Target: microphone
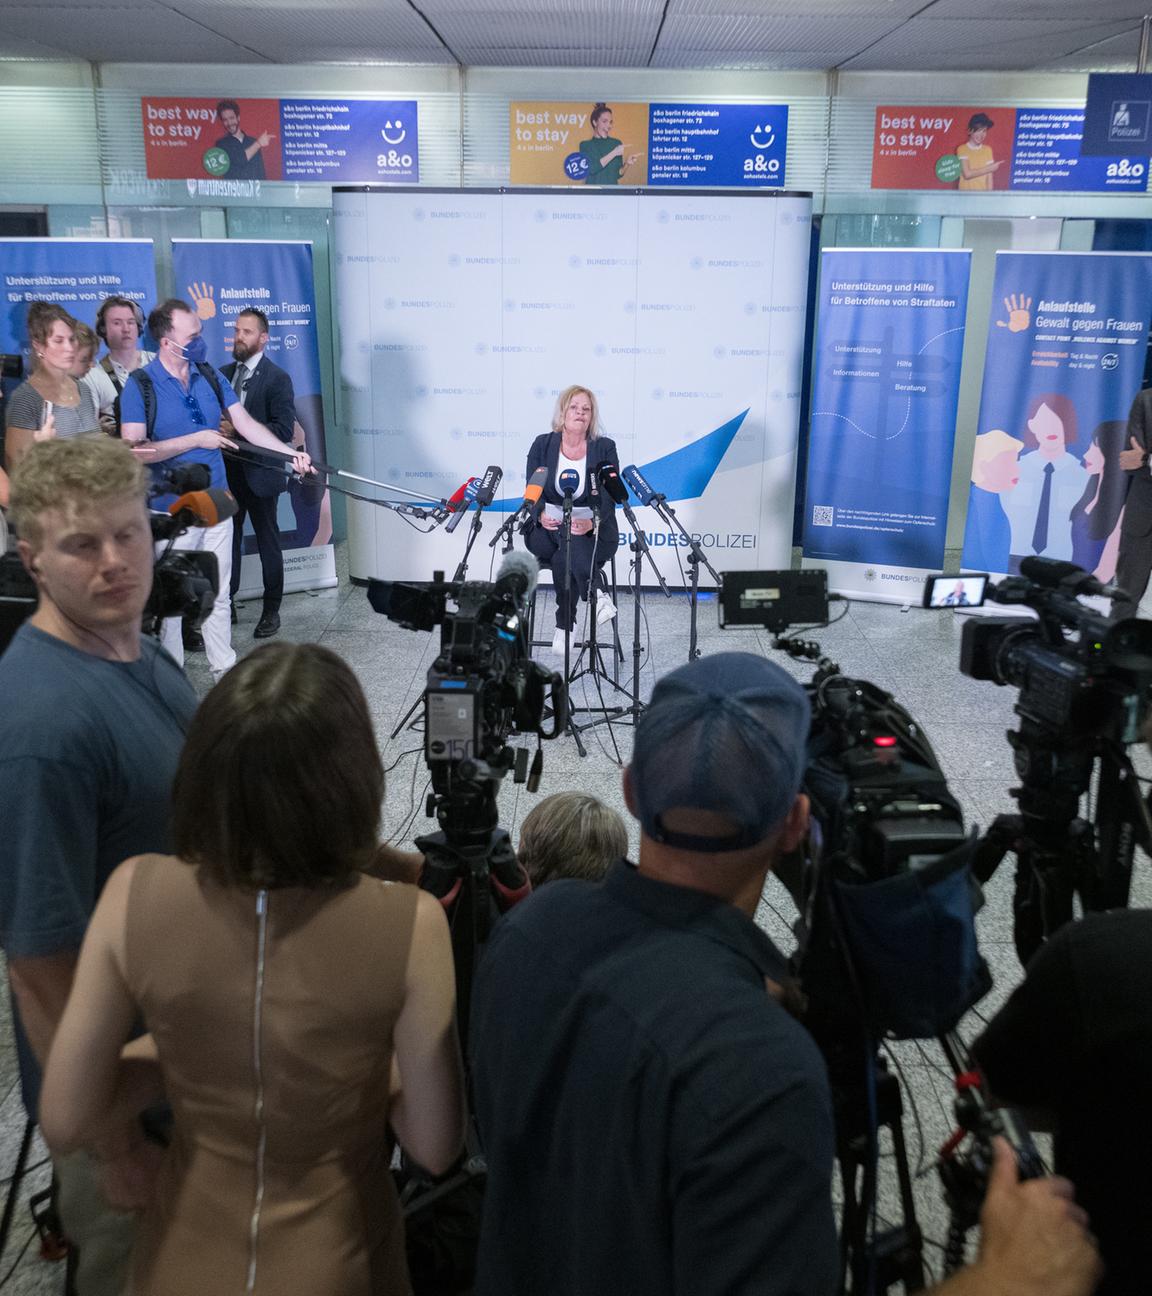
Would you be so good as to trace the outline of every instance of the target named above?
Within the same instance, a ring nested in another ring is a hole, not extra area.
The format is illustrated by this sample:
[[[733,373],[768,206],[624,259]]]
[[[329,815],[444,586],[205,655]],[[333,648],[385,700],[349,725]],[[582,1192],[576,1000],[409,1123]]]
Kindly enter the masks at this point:
[[[548,473],[547,467],[541,466],[534,471],[525,487],[522,504],[515,517],[514,521],[520,524],[522,534],[524,527],[542,496]]]
[[[658,492],[649,484],[640,471],[635,465],[628,465],[622,471],[622,477],[641,505],[648,505],[654,502],[660,503],[665,497]]]
[[[473,502],[477,497],[480,489],[481,479],[473,476],[467,484],[448,501],[449,508],[451,515],[448,519],[445,528],[446,533],[452,533],[460,523]]]
[[[493,592],[498,595],[505,594],[511,595],[518,604],[529,600],[536,586],[539,573],[539,564],[531,554],[515,550],[508,553],[504,558],[495,580]]]
[[[501,483],[503,474],[500,466],[490,465],[486,470],[481,480],[479,490],[476,498],[479,508],[486,508],[492,504],[496,490]]]
[[[443,522],[460,507],[469,486],[478,479],[470,476],[447,500],[443,500],[435,509],[431,510],[431,516],[438,522]]]
[[[1128,592],[1113,584],[1104,584],[1082,568],[1069,561],[1050,559],[1035,554],[1022,559],[1020,565],[1020,575],[1046,588],[1057,589],[1074,594],[1094,595],[1127,601],[1132,601]]]
[[[628,490],[620,478],[619,472],[613,464],[605,462],[600,465],[597,474],[599,484],[615,503],[622,504],[628,502]]]
[[[168,513],[190,526],[211,527],[234,516],[238,510],[238,504],[229,492],[214,488],[189,492],[181,495],[168,506]]]

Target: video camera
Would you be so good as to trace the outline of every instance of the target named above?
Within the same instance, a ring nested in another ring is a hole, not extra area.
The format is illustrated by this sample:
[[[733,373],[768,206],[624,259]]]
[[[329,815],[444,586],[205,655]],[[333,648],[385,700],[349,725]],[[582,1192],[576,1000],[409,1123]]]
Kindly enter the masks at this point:
[[[145,632],[156,634],[163,619],[180,616],[193,629],[198,629],[213,607],[219,588],[219,570],[215,554],[203,551],[174,550],[173,546],[176,539],[194,526],[211,526],[235,514],[237,505],[228,492],[210,489],[210,470],[203,464],[189,464],[156,476],[149,491],[150,519],[153,541],[166,544],[154,561],[152,590],[144,610]],[[164,512],[150,508],[155,500],[170,493],[178,497]]]

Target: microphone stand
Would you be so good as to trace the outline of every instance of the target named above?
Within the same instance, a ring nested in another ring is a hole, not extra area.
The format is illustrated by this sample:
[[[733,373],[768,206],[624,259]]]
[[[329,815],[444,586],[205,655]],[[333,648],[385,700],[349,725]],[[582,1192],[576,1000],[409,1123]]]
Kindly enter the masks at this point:
[[[570,670],[571,634],[575,612],[575,608],[569,607],[564,626],[564,668],[563,675],[565,691],[565,700],[568,717],[567,726],[575,741],[579,753],[582,758],[586,757],[587,753],[572,718],[572,710],[568,694]],[[572,490],[564,491],[562,531],[565,555],[564,568],[564,588],[566,604],[571,601],[571,558]]]
[[[470,527],[467,541],[463,554],[452,578],[453,582],[459,582],[464,580],[471,550],[481,530],[483,510],[486,506],[477,499],[475,512]]]
[[[698,638],[697,625],[699,577],[699,566],[702,562],[719,587],[720,577],[707,559],[697,541],[688,533],[663,494],[655,493],[648,502],[666,524],[673,528],[686,543],[689,550],[687,558],[691,570],[690,585],[690,638],[688,660],[693,661],[701,655],[697,642]]]

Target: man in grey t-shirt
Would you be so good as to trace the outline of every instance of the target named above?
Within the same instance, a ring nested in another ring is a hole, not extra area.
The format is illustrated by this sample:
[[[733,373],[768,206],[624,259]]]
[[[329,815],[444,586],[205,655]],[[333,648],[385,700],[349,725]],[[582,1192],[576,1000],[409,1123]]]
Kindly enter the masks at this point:
[[[4,832],[0,836],[0,934],[13,995],[38,1067],[23,1076],[26,1097],[33,1111],[39,1077],[70,990],[80,945],[102,887],[115,866],[131,855],[167,849],[170,791],[186,729],[196,705],[195,693],[173,661],[155,642],[140,637],[141,614],[151,588],[153,555],[144,470],[124,443],[102,437],[44,441],[29,447],[12,476],[10,509],[22,559],[38,587],[39,605],[0,659],[0,784],[4,789]],[[83,1296],[118,1296],[125,1288],[133,1221],[102,1206],[87,1153],[57,1162],[62,1218],[80,1253],[76,1290]],[[127,1167],[140,1148],[97,1146],[100,1160]]]

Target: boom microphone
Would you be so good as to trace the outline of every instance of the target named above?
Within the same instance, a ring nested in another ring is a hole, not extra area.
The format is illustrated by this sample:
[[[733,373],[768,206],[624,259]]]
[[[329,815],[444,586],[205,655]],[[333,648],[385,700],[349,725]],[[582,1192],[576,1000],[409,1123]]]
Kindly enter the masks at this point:
[[[1104,584],[1073,562],[1046,558],[1035,554],[1022,558],[1020,565],[1020,575],[1048,589],[1057,589],[1077,595],[1092,595],[1131,601],[1131,596],[1115,584]]]
[[[473,476],[467,484],[448,501],[449,508],[451,515],[448,519],[445,529],[446,533],[452,533],[460,523],[477,497],[481,486],[481,479]]]
[[[616,503],[622,504],[628,502],[628,490],[621,480],[619,473],[613,464],[605,462],[600,465],[597,476],[600,486],[612,499]]]
[[[486,470],[481,480],[479,491],[476,498],[479,508],[486,508],[492,504],[496,490],[500,484],[503,475],[501,466],[490,465]]]
[[[622,477],[641,505],[647,505],[662,501],[664,496],[655,490],[647,481],[635,465],[628,465],[622,471]]]

